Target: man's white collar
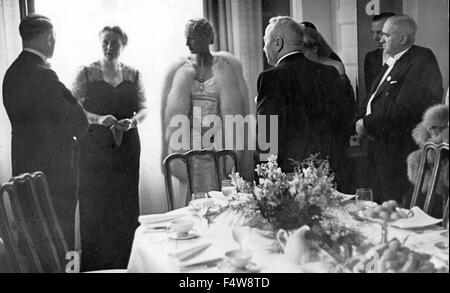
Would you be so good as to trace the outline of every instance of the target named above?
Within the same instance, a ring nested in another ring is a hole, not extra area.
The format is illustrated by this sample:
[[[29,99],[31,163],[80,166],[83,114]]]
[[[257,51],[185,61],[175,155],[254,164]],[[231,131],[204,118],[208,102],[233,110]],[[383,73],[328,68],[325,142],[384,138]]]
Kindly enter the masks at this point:
[[[289,56],[296,54],[298,54],[302,52],[300,51],[295,51],[290,53],[289,53],[280,58],[276,64],[276,66],[278,66],[282,60],[283,60]]]
[[[40,52],[34,49],[28,48],[24,48],[23,51],[26,51],[34,54],[39,56],[47,65],[48,62],[46,56]]]
[[[393,57],[389,57],[387,61],[386,62],[387,65],[391,67],[411,48],[412,47],[410,47],[398,53]]]

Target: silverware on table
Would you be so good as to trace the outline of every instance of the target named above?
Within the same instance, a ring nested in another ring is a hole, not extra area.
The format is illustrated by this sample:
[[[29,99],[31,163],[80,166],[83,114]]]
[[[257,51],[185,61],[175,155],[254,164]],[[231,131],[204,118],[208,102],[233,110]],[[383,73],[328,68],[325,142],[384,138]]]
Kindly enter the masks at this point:
[[[191,264],[185,265],[180,266],[180,270],[183,271],[190,271],[195,270],[208,268],[215,267],[219,264],[225,259],[221,257],[222,258],[218,258],[210,260],[199,262]]]
[[[143,233],[160,232],[167,232],[169,230],[169,226],[153,226],[149,227],[146,227],[143,232]]]

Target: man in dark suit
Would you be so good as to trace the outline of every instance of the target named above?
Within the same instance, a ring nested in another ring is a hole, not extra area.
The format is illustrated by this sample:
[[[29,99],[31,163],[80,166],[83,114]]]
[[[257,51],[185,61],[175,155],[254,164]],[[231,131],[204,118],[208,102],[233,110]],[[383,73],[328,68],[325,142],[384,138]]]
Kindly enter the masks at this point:
[[[373,17],[371,25],[371,30],[373,37],[374,42],[376,42],[378,47],[374,50],[367,53],[365,58],[364,65],[364,72],[366,91],[367,98],[369,98],[371,87],[375,79],[379,72],[382,68],[388,57],[387,55],[383,53],[383,46],[381,42],[382,34],[382,29],[384,24],[388,18],[395,15],[395,13],[385,12],[380,14]]]
[[[405,15],[398,15],[388,19],[383,27],[383,36],[381,40],[385,52],[389,57],[383,69],[379,74],[372,85],[369,99],[361,109],[360,118],[356,123],[356,130],[359,136],[367,136],[369,141],[369,154],[370,167],[376,172],[371,181],[375,199],[380,202],[386,200],[393,199],[404,205],[408,206],[412,192],[412,185],[407,181],[406,160],[408,154],[416,149],[411,133],[413,129],[421,120],[422,115],[428,107],[441,101],[443,94],[442,78],[436,58],[431,50],[414,45],[417,27],[413,19]]]
[[[74,147],[75,143],[74,137],[80,138],[87,130],[88,122],[82,106],[78,103],[71,93],[59,80],[56,74],[49,66],[46,59],[52,57],[55,45],[55,37],[52,23],[47,17],[39,15],[31,15],[25,17],[20,24],[19,29],[23,44],[23,51],[6,72],[3,83],[3,102],[12,126],[12,171],[14,176],[24,173],[42,171],[46,174],[53,203],[70,251],[74,248],[74,228],[76,197],[76,163],[73,159],[77,157]]]
[[[311,154],[320,153],[325,157],[334,151],[330,148],[335,137],[332,130],[339,126],[339,118],[342,112],[338,110],[338,98],[341,91],[337,88],[340,83],[338,73],[334,68],[313,62],[305,58],[301,52],[303,46],[302,41],[302,27],[289,17],[276,17],[271,19],[264,36],[264,49],[268,62],[273,68],[263,72],[259,77],[258,82],[257,111],[258,119],[266,118],[266,128],[262,128],[262,123],[258,122],[258,143],[261,137],[271,138],[270,115],[275,115],[278,120],[278,139],[276,145],[278,151],[258,149],[260,156],[257,161],[264,161],[264,154],[271,154],[278,153],[278,162],[283,171],[292,172],[294,168],[290,160],[302,161]]]

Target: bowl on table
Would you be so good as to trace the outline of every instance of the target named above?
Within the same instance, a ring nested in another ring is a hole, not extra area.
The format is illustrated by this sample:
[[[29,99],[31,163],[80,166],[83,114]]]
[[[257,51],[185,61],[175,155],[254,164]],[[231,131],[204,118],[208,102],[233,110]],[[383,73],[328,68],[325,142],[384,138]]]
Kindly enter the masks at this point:
[[[178,219],[173,221],[172,220],[169,224],[169,228],[168,231],[171,232],[173,232],[177,234],[177,236],[184,236],[188,235],[189,231],[193,228],[194,222],[190,219]]]
[[[245,250],[235,249],[237,250],[232,250],[225,253],[226,259],[230,265],[231,265],[236,268],[243,268],[251,262],[252,256],[253,256],[251,251],[249,250]]]

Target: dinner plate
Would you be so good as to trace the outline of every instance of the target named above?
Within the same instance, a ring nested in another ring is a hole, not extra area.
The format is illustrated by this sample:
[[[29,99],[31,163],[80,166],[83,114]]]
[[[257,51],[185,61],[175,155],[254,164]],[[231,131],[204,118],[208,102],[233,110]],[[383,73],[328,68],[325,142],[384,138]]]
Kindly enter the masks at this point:
[[[194,239],[200,237],[200,233],[199,232],[195,230],[191,230],[186,234],[180,235],[182,234],[174,233],[170,233],[169,238],[173,240],[189,240]]]
[[[396,223],[402,220],[406,220],[410,219],[414,217],[415,213],[413,210],[409,210],[401,208],[397,208],[396,211],[405,215],[407,215],[406,218],[401,218],[397,220],[389,220],[387,223],[390,225],[395,226],[395,222]],[[373,218],[367,217],[364,213],[364,211],[373,206],[366,207],[365,208],[358,210],[357,215],[361,219],[381,224],[385,222],[380,218]]]
[[[216,206],[220,208],[223,208],[227,206],[228,206],[228,200],[226,199],[222,199],[206,198],[202,198],[200,199],[196,199],[191,201],[189,205],[199,205],[208,204],[212,205],[212,209],[215,205]]]
[[[437,219],[432,217],[428,215],[418,207],[414,207],[410,210],[414,213],[412,217],[407,218],[403,218],[391,223],[392,226],[403,229],[407,229],[422,228],[438,224],[438,223],[442,222],[442,219]]]

